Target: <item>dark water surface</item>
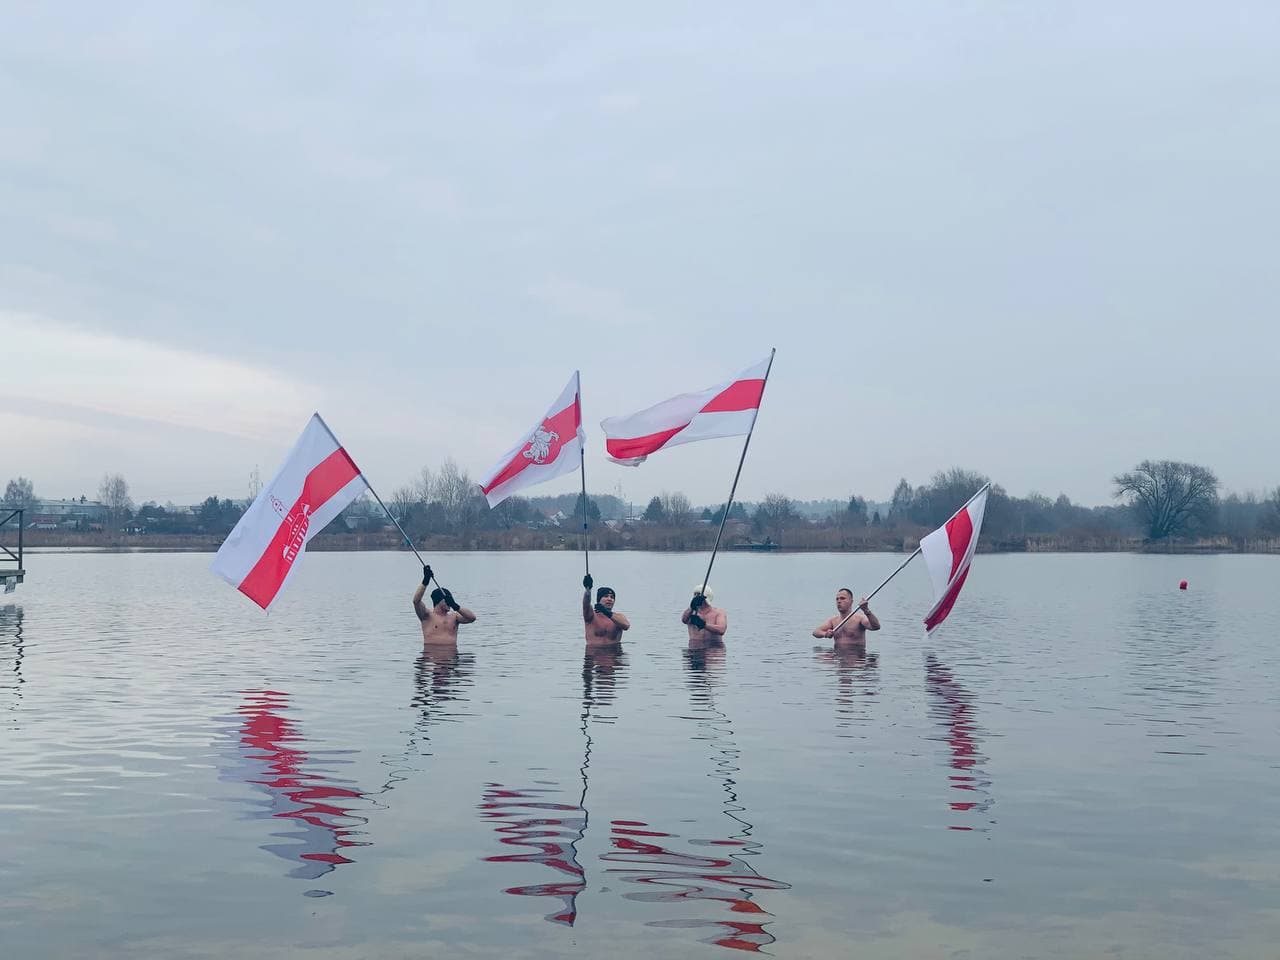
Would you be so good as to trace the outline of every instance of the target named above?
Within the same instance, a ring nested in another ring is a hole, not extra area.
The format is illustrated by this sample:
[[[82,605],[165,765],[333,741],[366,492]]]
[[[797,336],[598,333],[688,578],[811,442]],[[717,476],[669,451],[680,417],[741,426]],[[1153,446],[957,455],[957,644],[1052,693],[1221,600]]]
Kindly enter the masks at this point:
[[[210,555],[37,554],[28,558],[29,581],[0,603],[0,956],[134,958],[727,957],[726,949],[788,957],[1280,957],[1280,639],[1275,624],[1280,557],[980,556],[950,623],[932,640],[919,627],[928,602],[925,570],[908,568],[874,604],[885,625],[863,651],[818,650],[809,630],[831,612],[834,588],[875,585],[900,559],[885,555],[723,556],[712,579],[731,623],[725,650],[689,651],[677,618],[706,557],[626,553],[594,557],[598,583],[613,584],[634,625],[622,650],[584,655],[576,554],[433,555],[441,579],[480,616],[454,654],[425,654],[409,601],[419,570],[406,554],[311,554],[270,617],[207,572]]]

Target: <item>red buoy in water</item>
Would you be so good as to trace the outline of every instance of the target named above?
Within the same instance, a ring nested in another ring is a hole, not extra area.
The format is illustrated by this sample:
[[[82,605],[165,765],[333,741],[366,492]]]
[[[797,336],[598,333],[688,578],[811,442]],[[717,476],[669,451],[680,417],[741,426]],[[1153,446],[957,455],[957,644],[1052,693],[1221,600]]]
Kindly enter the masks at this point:
[[[1179,590],[1188,590],[1188,581],[1182,580],[1179,584]]]

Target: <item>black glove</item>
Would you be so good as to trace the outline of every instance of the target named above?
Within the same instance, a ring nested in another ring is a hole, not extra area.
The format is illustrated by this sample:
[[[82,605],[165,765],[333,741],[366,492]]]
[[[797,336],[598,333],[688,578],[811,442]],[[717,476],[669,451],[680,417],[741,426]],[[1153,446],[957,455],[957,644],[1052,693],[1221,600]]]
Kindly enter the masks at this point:
[[[434,575],[429,565],[423,565],[423,578],[422,583],[424,587],[430,585],[430,581],[432,580]]]
[[[693,597],[690,603],[690,608],[695,611],[696,611],[706,604],[706,597],[700,593],[696,593]]]
[[[455,612],[459,610],[459,604],[455,601],[453,596],[449,590],[445,589],[444,592],[444,599],[447,606]]]
[[[706,621],[695,613],[690,616],[689,620],[689,624],[700,630],[706,628]]]
[[[584,576],[583,581],[582,581],[584,589],[590,591],[593,587],[593,578],[588,574]]]
[[[601,603],[596,603],[594,607],[595,611],[607,617],[612,620],[613,616],[612,611]]]

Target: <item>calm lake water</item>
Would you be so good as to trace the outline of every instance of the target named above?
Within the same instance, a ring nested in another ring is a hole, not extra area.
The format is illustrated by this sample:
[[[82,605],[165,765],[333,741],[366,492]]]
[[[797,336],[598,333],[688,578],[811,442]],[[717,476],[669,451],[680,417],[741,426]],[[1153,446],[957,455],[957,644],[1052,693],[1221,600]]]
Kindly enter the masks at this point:
[[[463,631],[457,656],[425,656],[409,599],[421,572],[408,554],[311,554],[270,617],[206,571],[211,555],[31,554],[28,581],[0,603],[0,957],[136,958],[726,957],[739,950],[790,958],[1280,957],[1280,649],[1275,610],[1280,557],[979,556],[951,621],[931,640],[921,632],[929,595],[923,566],[910,566],[872,605],[885,624],[862,653],[832,654],[810,636],[842,584],[865,592],[901,560],[891,555],[724,555],[712,580],[731,623],[725,651],[689,653],[677,615],[703,571],[705,555],[607,554],[592,557],[598,584],[612,584],[634,624],[622,653],[585,657],[579,611],[580,554],[441,554],[430,557],[443,582],[481,618]]]

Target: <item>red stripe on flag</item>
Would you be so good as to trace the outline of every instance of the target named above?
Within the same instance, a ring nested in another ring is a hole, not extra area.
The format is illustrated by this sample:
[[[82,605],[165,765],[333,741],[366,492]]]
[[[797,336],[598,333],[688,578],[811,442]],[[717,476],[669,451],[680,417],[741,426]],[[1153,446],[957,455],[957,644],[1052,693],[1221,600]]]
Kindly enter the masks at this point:
[[[344,449],[339,447],[311,470],[306,477],[297,501],[289,511],[261,557],[239,586],[239,590],[264,609],[270,605],[295,561],[302,552],[309,526],[309,517],[361,473]]]
[[[581,424],[580,397],[576,394],[574,402],[542,423],[541,428],[557,435],[557,440],[552,442],[543,463],[550,463],[555,461],[564,445],[574,439]],[[482,491],[486,495],[524,470],[536,464],[534,459],[524,456],[528,446],[516,453],[509,462]]]
[[[727,412],[735,412],[756,409],[760,406],[764,387],[764,379],[737,380],[714,397],[701,409],[700,413]]]
[[[953,560],[949,580],[954,580],[957,572],[967,555],[973,535],[973,525],[966,506],[959,511],[946,525],[946,529]]]
[[[609,456],[618,459],[625,459],[646,456],[659,450],[672,438],[687,427],[687,423],[675,428],[636,438],[606,438],[606,450]]]
[[[926,618],[924,622],[927,630],[931,632],[944,621],[951,611],[964,584],[971,565],[964,567],[959,576],[954,579],[939,602]]]

